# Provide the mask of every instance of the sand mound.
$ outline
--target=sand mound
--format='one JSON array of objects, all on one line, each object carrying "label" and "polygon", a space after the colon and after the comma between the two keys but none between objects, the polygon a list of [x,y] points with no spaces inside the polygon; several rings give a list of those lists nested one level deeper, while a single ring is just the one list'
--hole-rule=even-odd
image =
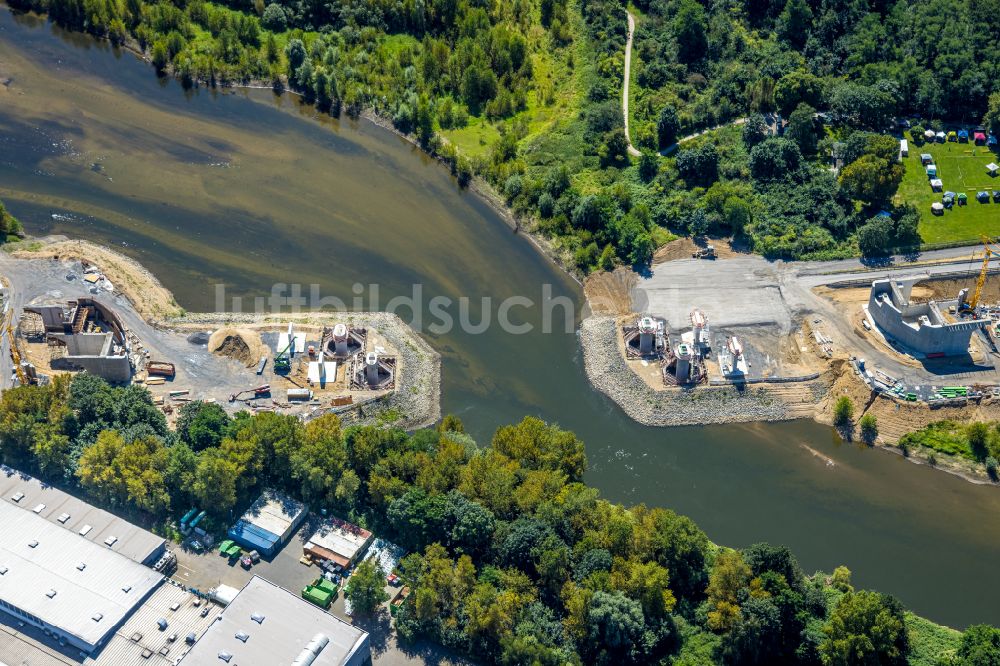
[{"label": "sand mound", "polygon": [[249,367],[256,365],[262,355],[266,355],[268,350],[261,340],[259,333],[253,330],[233,328],[223,328],[214,332],[208,340],[208,349],[213,353],[231,358]]}]

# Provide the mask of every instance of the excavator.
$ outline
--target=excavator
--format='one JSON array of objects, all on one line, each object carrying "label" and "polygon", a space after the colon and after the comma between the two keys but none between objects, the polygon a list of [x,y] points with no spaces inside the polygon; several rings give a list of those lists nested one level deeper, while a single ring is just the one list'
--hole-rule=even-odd
[{"label": "excavator", "polygon": [[979,303],[988,272],[990,261],[993,256],[1000,257],[1000,248],[993,244],[992,240],[985,236],[981,236],[981,240],[984,248],[984,257],[983,262],[974,291],[971,297],[963,304],[962,311],[966,313],[975,311]]}]

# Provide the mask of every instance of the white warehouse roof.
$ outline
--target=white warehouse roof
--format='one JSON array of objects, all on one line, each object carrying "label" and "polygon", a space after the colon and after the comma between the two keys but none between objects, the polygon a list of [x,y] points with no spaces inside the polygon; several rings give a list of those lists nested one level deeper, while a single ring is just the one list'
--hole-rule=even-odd
[{"label": "white warehouse roof", "polygon": [[3,527],[3,537],[0,541],[0,601],[7,612],[12,614],[11,606],[29,614],[46,624],[90,646],[96,645],[130,613],[164,578],[151,569],[135,562],[103,545],[95,543],[36,514],[0,501],[0,523]]},{"label": "white warehouse roof", "polygon": [[4,465],[0,465],[0,500],[29,512],[41,507],[36,513],[50,522],[103,546],[106,540],[114,536],[115,540],[110,548],[136,562],[152,564],[165,548],[165,539],[127,521],[24,473]]},{"label": "white warehouse roof", "polygon": [[[272,666],[280,664],[309,663],[313,666],[359,666],[371,660],[368,634],[286,590],[255,575],[226,608],[218,619],[180,662],[180,666],[259,666]],[[308,661],[296,661],[310,646],[315,657]]]}]

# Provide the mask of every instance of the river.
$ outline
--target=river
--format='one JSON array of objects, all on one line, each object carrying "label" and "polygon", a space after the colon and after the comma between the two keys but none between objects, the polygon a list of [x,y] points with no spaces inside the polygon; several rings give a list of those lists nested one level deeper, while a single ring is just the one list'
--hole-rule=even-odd
[{"label": "river", "polygon": [[[192,311],[216,309],[216,284],[225,284],[227,298],[269,295],[273,283],[319,284],[320,295],[351,300],[355,283],[379,285],[381,304],[421,283],[425,302],[435,296],[471,298],[471,321],[481,321],[480,298],[502,299],[519,295],[540,301],[544,284],[580,309],[582,291],[474,195],[460,190],[446,170],[399,138],[368,123],[318,118],[287,95],[279,98],[266,91],[185,91],[174,81],[158,80],[148,65],[85,36],[63,32],[32,16],[14,16],[3,8],[0,17],[0,196],[33,234],[59,233],[112,245],[143,262]],[[587,383],[575,332],[540,333],[540,308],[513,308],[512,319],[536,325],[534,332],[517,335],[491,325],[485,332],[426,333],[443,357],[443,410],[460,415],[471,432],[484,443],[496,427],[532,413],[574,431],[586,441],[590,467],[587,480],[615,501],[666,506],[692,517],[717,542],[738,548],[763,539],[791,546],[807,572],[845,564],[853,571],[855,585],[891,592],[917,613],[957,627],[984,621],[1000,624],[1000,492],[908,463],[897,456],[841,442],[830,429],[811,422],[655,430],[637,425]],[[805,446],[833,460],[832,466]]]}]

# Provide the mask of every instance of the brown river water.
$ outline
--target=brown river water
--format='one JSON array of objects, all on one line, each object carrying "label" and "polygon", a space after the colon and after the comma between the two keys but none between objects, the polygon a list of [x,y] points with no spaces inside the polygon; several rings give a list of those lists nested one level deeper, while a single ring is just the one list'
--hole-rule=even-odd
[{"label": "brown river water", "polygon": [[[186,92],[174,81],[158,80],[148,65],[82,35],[68,34],[35,17],[13,15],[0,6],[0,196],[33,234],[59,233],[112,245],[147,265],[190,311],[215,310],[218,284],[248,304],[278,283],[318,285],[318,295],[352,301],[355,285],[378,284],[380,308],[420,284],[425,304],[433,297],[469,298],[469,321],[477,324],[505,298],[522,295],[538,303],[547,284],[553,296],[581,308],[582,291],[474,195],[460,190],[446,170],[397,137],[369,123],[320,119],[289,96],[275,97],[270,91]],[[955,627],[985,621],[1000,624],[1000,491],[911,464],[894,455],[842,442],[829,428],[810,422],[658,429],[637,425],[587,383],[575,331],[540,332],[541,308],[512,307],[510,319],[535,325],[531,333],[514,334],[494,324],[479,332],[424,330],[443,357],[443,410],[460,415],[473,435],[485,442],[496,427],[532,413],[574,431],[586,441],[591,468],[586,479],[614,501],[662,505],[693,517],[715,542],[738,547],[762,540],[790,545],[807,571],[848,565],[857,585],[894,593],[913,611]],[[371,291],[365,286],[363,307],[371,307]]]}]

